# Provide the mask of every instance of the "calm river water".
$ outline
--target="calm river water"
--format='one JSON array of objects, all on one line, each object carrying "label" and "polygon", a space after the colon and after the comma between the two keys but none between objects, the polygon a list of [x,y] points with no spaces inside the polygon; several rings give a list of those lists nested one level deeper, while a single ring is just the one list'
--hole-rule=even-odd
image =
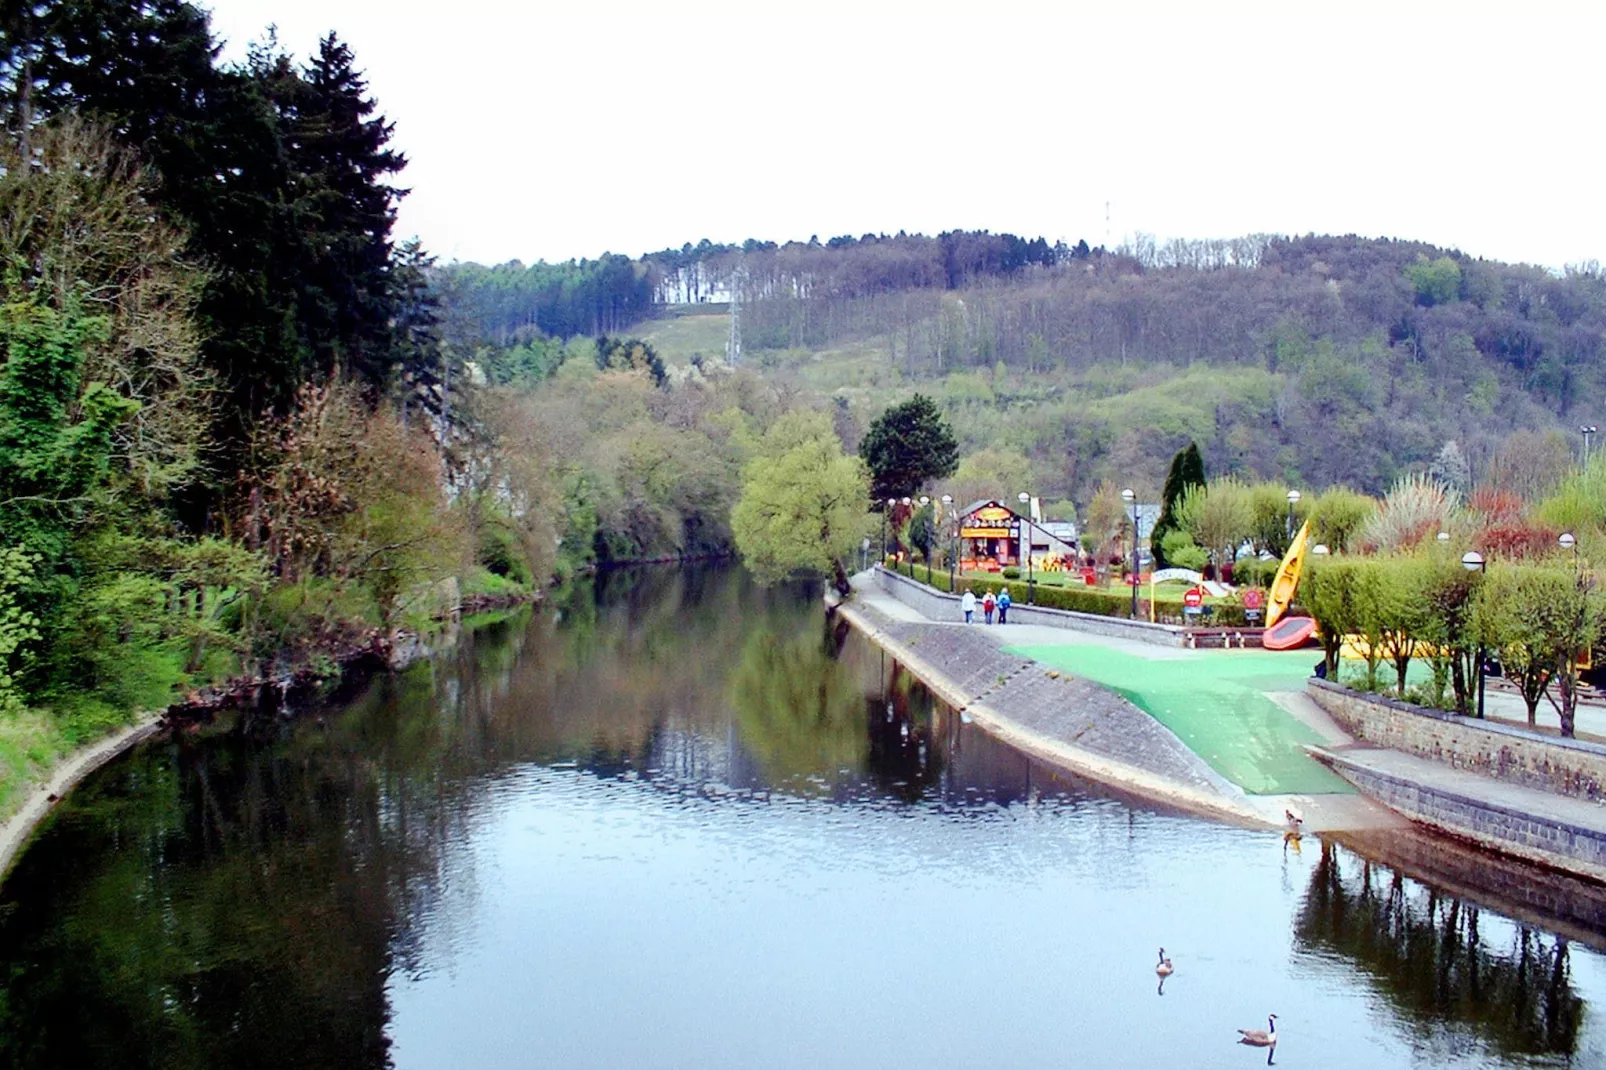
[{"label": "calm river water", "polygon": [[[1236,1031],[1280,1015],[1276,1065],[1310,1067],[1606,1066],[1606,905],[1585,887],[1549,883],[1410,838],[1360,848],[1247,831],[1157,810],[1045,770],[964,725],[858,637],[826,632],[815,588],[757,589],[738,568],[617,572],[522,616],[466,634],[458,650],[293,723],[249,732],[228,725],[145,747],[92,777],[64,806],[0,891],[0,1065],[36,1067],[765,1067],[1258,1067],[1267,1053],[1235,1045]],[[1162,944],[1178,968],[1160,991],[1153,967]],[[1416,877],[1446,873],[1459,894]]]}]

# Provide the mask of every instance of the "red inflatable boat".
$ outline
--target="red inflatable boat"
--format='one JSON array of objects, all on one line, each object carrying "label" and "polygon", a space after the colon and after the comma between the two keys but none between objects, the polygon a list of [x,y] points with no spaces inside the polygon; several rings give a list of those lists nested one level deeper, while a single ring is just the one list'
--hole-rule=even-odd
[{"label": "red inflatable boat", "polygon": [[1285,617],[1274,626],[1265,630],[1262,635],[1262,647],[1271,650],[1288,650],[1300,647],[1311,641],[1316,629],[1316,622],[1310,617]]}]

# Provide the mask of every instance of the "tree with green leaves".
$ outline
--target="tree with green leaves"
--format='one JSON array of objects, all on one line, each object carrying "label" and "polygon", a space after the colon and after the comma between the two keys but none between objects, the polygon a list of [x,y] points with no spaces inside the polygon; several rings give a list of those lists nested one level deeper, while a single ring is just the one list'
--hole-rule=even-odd
[{"label": "tree with green leaves", "polygon": [[1336,682],[1338,678],[1338,661],[1346,636],[1359,629],[1359,609],[1355,595],[1356,577],[1356,563],[1342,559],[1328,559],[1308,565],[1300,585],[1300,600],[1317,622],[1319,639],[1323,649],[1327,678]]},{"label": "tree with green leaves", "polygon": [[935,503],[928,502],[914,510],[908,524],[908,537],[910,545],[920,551],[928,568],[931,564],[932,552],[938,541],[938,531],[935,510]]},{"label": "tree with green leaves", "polygon": [[1575,569],[1570,581],[1547,611],[1560,640],[1556,654],[1555,685],[1553,694],[1547,693],[1559,716],[1561,734],[1569,739],[1575,736],[1576,712],[1579,695],[1579,658],[1592,648],[1601,635],[1606,613],[1592,575]]},{"label": "tree with green leaves", "polygon": [[1189,490],[1206,484],[1202,458],[1196,442],[1191,442],[1174,456],[1162,490],[1161,512],[1150,535],[1157,567],[1165,568],[1169,563],[1166,557],[1166,539],[1179,529],[1177,514],[1178,504]]},{"label": "tree with green leaves", "polygon": [[915,496],[927,482],[953,475],[959,464],[957,441],[937,405],[928,397],[918,394],[908,401],[887,409],[871,425],[861,442],[859,454],[871,473],[871,497],[879,504],[891,499]]},{"label": "tree with green leaves", "polygon": [[772,582],[800,570],[829,574],[841,595],[850,593],[844,562],[850,558],[867,530],[868,480],[863,463],[844,455],[827,416],[808,412],[781,418],[764,437],[759,453],[744,468],[742,491],[731,515],[732,533],[746,564],[762,582]]},{"label": "tree with green leaves", "polygon": [[1397,630],[1403,596],[1384,567],[1378,561],[1363,561],[1355,564],[1352,594],[1355,611],[1355,632],[1363,641],[1366,666],[1366,690],[1379,690],[1378,676],[1380,668],[1388,654],[1390,636]]},{"label": "tree with green leaves", "polygon": [[1343,486],[1334,486],[1324,490],[1310,507],[1313,541],[1327,545],[1331,551],[1340,553],[1349,550],[1359,530],[1377,509],[1377,501]]},{"label": "tree with green leaves", "polygon": [[1380,615],[1381,654],[1394,666],[1397,675],[1396,692],[1399,697],[1405,698],[1408,671],[1411,660],[1416,656],[1424,630],[1428,610],[1422,594],[1426,579],[1423,563],[1413,559],[1367,562],[1369,568],[1376,570],[1386,596],[1379,601],[1376,610]]},{"label": "tree with green leaves", "polygon": [[1479,587],[1474,610],[1479,637],[1488,650],[1498,653],[1505,678],[1516,684],[1525,704],[1529,726],[1535,725],[1537,707],[1549,688],[1562,657],[1579,649],[1571,640],[1566,605],[1572,578],[1559,570],[1507,565],[1491,568]]}]

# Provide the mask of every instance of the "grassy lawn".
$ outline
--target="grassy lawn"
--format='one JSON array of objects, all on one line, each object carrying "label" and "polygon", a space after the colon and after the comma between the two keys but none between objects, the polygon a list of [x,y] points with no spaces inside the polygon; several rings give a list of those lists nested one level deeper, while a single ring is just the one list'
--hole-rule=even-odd
[{"label": "grassy lawn", "polygon": [[729,315],[722,312],[715,314],[689,314],[648,321],[640,325],[637,336],[651,344],[666,364],[679,365],[688,363],[694,354],[724,358],[729,330]]},{"label": "grassy lawn", "polygon": [[1251,794],[1319,794],[1352,793],[1353,788],[1305,753],[1302,744],[1322,742],[1319,736],[1266,696],[1265,691],[1301,691],[1317,656],[1310,651],[1195,651],[1182,658],[1152,659],[1092,643],[1015,646],[1010,651],[1112,688],[1163,724],[1220,774]]},{"label": "grassy lawn", "polygon": [[0,718],[0,820],[8,818],[19,809],[27,790],[37,785],[69,747],[69,742],[54,718],[32,710],[17,715]]}]

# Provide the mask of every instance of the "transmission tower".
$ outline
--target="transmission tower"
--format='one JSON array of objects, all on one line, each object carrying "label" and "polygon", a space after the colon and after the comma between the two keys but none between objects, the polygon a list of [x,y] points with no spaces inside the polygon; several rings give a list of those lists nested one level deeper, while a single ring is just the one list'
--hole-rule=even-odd
[{"label": "transmission tower", "polygon": [[741,357],[741,323],[740,296],[744,273],[739,267],[732,275],[730,284],[729,319],[729,332],[726,356],[728,365],[734,367],[738,365]]}]

